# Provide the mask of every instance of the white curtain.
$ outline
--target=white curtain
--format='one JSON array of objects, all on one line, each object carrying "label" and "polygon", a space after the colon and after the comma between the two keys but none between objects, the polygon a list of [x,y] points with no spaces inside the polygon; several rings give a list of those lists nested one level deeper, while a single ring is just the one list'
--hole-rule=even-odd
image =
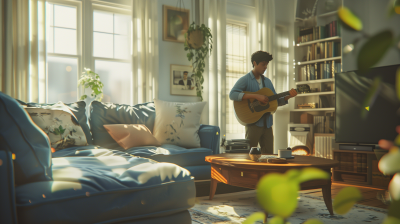
[{"label": "white curtain", "polygon": [[158,98],[158,39],[157,0],[133,0],[132,7],[133,38],[133,52],[132,61],[133,85],[133,89],[139,93],[134,96],[134,104],[153,101],[154,98]]},{"label": "white curtain", "polygon": [[204,72],[205,79],[204,86],[204,100],[208,102],[208,117],[204,118],[203,123],[207,123],[211,125],[216,125],[220,127],[221,133],[225,133],[225,129],[226,123],[225,119],[220,119],[226,115],[226,109],[224,105],[226,104],[227,97],[225,93],[226,67],[226,22],[227,0],[204,0],[200,2],[200,23],[203,23],[211,29],[213,41],[213,48]]},{"label": "white curtain", "polygon": [[[257,34],[256,34],[258,42],[257,50],[266,51],[273,55],[273,59],[277,57],[275,46],[276,45],[275,34],[275,0],[255,0],[256,18],[257,29]],[[268,65],[268,67],[265,76],[271,79],[272,83],[275,83],[274,77],[276,60],[271,60]]]},{"label": "white curtain", "polygon": [[[38,15],[38,12],[44,12],[44,1],[40,0],[3,0],[0,5],[1,25],[1,39],[0,70],[1,74],[0,83],[0,90],[4,93],[14,98],[28,102],[39,102],[39,58],[43,58],[39,54],[40,49],[44,49],[39,47],[39,37],[44,35],[44,27],[38,25],[37,20],[44,22],[44,13]],[[43,62],[41,71],[45,72],[45,65]],[[30,23],[32,24],[31,31],[31,37],[29,30]],[[43,29],[39,35],[39,28]]]}]

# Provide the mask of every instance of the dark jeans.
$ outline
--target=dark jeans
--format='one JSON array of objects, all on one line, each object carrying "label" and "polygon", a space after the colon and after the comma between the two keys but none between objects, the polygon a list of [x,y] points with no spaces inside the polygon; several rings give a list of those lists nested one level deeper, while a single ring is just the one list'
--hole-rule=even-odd
[{"label": "dark jeans", "polygon": [[262,154],[273,154],[274,140],[273,136],[272,125],[270,128],[258,127],[257,125],[253,124],[254,125],[250,125],[246,126],[245,131],[246,131],[245,135],[246,139],[250,139],[250,146],[253,147],[257,147],[259,142],[260,145]]}]

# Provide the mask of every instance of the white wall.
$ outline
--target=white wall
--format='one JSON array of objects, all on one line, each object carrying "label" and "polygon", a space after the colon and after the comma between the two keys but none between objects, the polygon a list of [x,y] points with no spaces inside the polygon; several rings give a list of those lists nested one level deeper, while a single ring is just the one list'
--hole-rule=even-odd
[{"label": "white wall", "polygon": [[[158,24],[160,24],[158,28],[159,44],[159,92],[158,98],[161,100],[177,102],[192,102],[199,101],[197,97],[191,96],[186,96],[170,95],[170,64],[181,65],[191,65],[186,56],[187,52],[184,51],[184,44],[182,43],[167,41],[163,41],[163,5],[167,5],[169,6],[176,7],[178,0],[158,0]],[[191,0],[185,0],[183,1],[185,9],[190,9],[190,18],[189,25],[194,20],[194,16],[191,3]]]},{"label": "white wall", "polygon": [[[294,38],[294,20],[295,4],[295,0],[275,0],[275,17],[277,26],[279,26],[281,30],[286,30],[289,38],[289,47],[288,51],[289,57],[288,61],[289,61],[288,71],[289,75],[289,89],[295,88],[294,77],[293,58],[294,60],[294,48],[293,44]],[[277,112],[274,115],[274,153],[277,153],[278,149],[286,149],[288,142],[288,126],[290,119],[290,110],[294,108],[294,99],[289,100],[289,104],[278,108]]]},{"label": "white wall", "polygon": [[[397,38],[400,34],[400,17],[396,15],[389,19],[387,16],[387,7],[389,0],[344,0],[344,5],[352,10],[363,22],[363,29],[365,33],[372,35],[384,30],[389,29],[393,31]],[[344,54],[342,59],[343,67],[343,71],[348,71],[357,70],[357,56],[361,47],[365,43],[365,39],[356,45],[353,53]],[[392,48],[385,55],[378,64],[373,67],[375,67],[391,65],[400,63],[400,54],[396,50]],[[342,42],[343,46],[353,43],[354,40],[362,36],[361,32],[349,31],[342,28]]]}]

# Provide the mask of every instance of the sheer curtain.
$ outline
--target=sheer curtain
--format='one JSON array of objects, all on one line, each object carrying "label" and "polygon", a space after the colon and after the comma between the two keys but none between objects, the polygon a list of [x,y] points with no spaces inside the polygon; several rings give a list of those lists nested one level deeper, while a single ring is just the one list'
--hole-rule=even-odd
[{"label": "sheer curtain", "polygon": [[132,7],[133,41],[132,68],[133,82],[133,89],[138,90],[138,94],[135,95],[134,104],[153,101],[154,98],[158,98],[158,41],[157,4],[157,0],[133,0]]},{"label": "sheer curtain", "polygon": [[[275,0],[255,0],[256,17],[257,31],[258,44],[257,48],[260,50],[266,51],[272,54],[274,58],[276,58],[275,39]],[[276,60],[272,60],[269,64],[265,76],[271,79],[272,83],[275,83],[275,79],[274,77]]]},{"label": "sheer curtain", "polygon": [[[39,65],[39,60],[43,58],[43,54],[40,54],[44,42],[39,47],[39,40],[44,41],[43,36],[44,32],[44,26],[38,25],[38,20],[44,23],[44,19],[40,13],[40,9],[44,12],[44,0],[3,0],[0,5],[1,25],[2,30],[1,34],[1,38],[0,70],[1,74],[0,83],[0,90],[4,93],[14,98],[28,102],[39,102],[39,95],[44,95],[39,92],[40,89],[44,90],[46,88],[40,88],[40,78],[43,78],[40,72],[45,72],[44,62]],[[30,32],[29,28],[30,24],[33,25]]]}]

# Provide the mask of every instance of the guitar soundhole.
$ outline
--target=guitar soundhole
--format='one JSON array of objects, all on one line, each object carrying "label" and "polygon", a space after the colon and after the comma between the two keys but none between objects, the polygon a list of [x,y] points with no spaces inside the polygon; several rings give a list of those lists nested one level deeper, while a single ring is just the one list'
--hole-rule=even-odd
[{"label": "guitar soundhole", "polygon": [[249,104],[249,108],[252,112],[252,113],[256,112],[260,112],[265,110],[269,108],[270,106],[269,102],[265,104],[263,104],[257,100],[254,100],[251,104],[249,100],[248,99]]}]

